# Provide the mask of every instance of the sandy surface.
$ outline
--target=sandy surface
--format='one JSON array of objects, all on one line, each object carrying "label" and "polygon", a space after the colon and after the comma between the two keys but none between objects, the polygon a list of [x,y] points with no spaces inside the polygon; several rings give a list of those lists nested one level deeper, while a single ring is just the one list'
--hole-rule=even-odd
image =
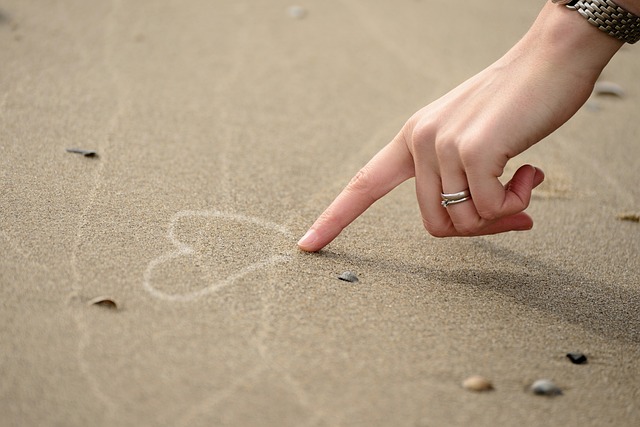
[{"label": "sandy surface", "polygon": [[[391,1],[304,1],[308,14],[302,19],[290,18],[285,1],[42,1],[8,0],[0,6],[0,416],[0,425],[131,426],[493,426],[497,425],[638,426],[640,420],[640,224],[615,219],[620,212],[640,212],[640,80],[640,47],[628,47],[619,53],[602,76],[625,87],[626,98],[597,98],[559,131],[512,163],[532,162],[546,170],[548,179],[536,194],[530,210],[537,222],[532,232],[482,238],[438,240],[423,232],[410,181],[382,200],[318,255],[297,252],[295,241],[353,175],[420,108],[493,61],[522,35],[541,7],[541,2],[492,1],[504,16],[488,11],[481,2]],[[525,389],[538,378],[552,378],[565,392],[557,398],[535,397]],[[463,390],[460,382],[475,373],[492,379],[496,391],[480,394]],[[116,300],[118,311],[86,304],[100,295]],[[587,353],[588,365],[573,365],[564,356],[569,350]],[[345,270],[355,271],[361,280],[353,285],[335,278]],[[64,152],[71,147],[97,150],[96,159]],[[453,23],[431,18],[435,7],[456,17]]]}]

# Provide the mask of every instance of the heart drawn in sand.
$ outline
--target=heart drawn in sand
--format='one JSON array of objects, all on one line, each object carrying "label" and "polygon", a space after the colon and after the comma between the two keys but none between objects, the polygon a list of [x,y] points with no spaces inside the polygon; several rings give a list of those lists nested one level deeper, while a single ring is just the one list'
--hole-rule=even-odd
[{"label": "heart drawn in sand", "polygon": [[[246,275],[257,270],[290,261],[293,254],[287,254],[263,255],[257,259],[239,267],[232,273],[225,277],[216,279],[198,290],[180,293],[172,293],[161,289],[153,283],[154,271],[166,263],[176,260],[181,257],[191,257],[196,255],[196,249],[191,245],[179,240],[176,236],[175,229],[178,222],[189,217],[214,219],[220,221],[231,222],[232,230],[238,230],[248,227],[258,227],[271,234],[276,233],[288,239],[292,239],[292,235],[285,227],[262,219],[241,214],[231,213],[213,210],[205,211],[181,211],[174,215],[169,224],[167,237],[174,246],[173,250],[158,257],[149,262],[143,276],[143,286],[151,295],[157,298],[170,301],[191,301],[212,293],[233,284]],[[211,262],[216,262],[217,254],[213,252]]]}]

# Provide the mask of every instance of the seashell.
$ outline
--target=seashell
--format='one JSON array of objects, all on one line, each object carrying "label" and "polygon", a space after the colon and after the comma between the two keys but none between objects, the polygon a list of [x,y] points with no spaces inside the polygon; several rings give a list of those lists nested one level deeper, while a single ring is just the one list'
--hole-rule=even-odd
[{"label": "seashell", "polygon": [[93,157],[97,156],[97,152],[93,150],[87,150],[76,148],[66,148],[66,151],[70,153],[81,154],[86,157]]},{"label": "seashell", "polygon": [[583,353],[575,352],[571,352],[566,355],[572,363],[577,364],[583,364],[587,362],[587,358]]},{"label": "seashell", "polygon": [[640,222],[640,215],[638,214],[629,213],[625,213],[623,214],[619,214],[617,217],[618,220],[625,221],[636,222]]},{"label": "seashell", "polygon": [[541,379],[536,381],[531,385],[530,389],[533,393],[537,395],[552,396],[561,395],[562,393],[561,389],[550,380],[546,379]]},{"label": "seashell", "polygon": [[624,89],[619,85],[615,83],[607,81],[599,81],[595,84],[593,92],[597,95],[610,95],[620,97],[624,97],[625,93]]},{"label": "seashell", "polygon": [[493,390],[494,388],[490,380],[482,376],[474,375],[464,380],[462,384],[463,388],[472,391],[480,392]]},{"label": "seashell", "polygon": [[88,301],[87,305],[92,306],[99,306],[104,308],[113,310],[117,310],[118,308],[117,304],[114,299],[104,296],[100,296],[98,297],[91,299],[93,300]]},{"label": "seashell", "polygon": [[359,280],[355,273],[354,273],[350,271],[346,271],[342,273],[338,276],[339,281],[340,280],[345,281],[353,283],[358,282]]},{"label": "seashell", "polygon": [[303,7],[299,6],[290,6],[288,9],[288,13],[291,18],[297,19],[301,19],[305,18],[307,14],[307,10]]}]

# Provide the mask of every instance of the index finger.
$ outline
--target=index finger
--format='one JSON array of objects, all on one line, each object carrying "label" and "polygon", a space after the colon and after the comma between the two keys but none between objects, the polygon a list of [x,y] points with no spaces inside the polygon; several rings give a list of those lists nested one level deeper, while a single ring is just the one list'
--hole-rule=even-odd
[{"label": "index finger", "polygon": [[401,183],[414,176],[413,158],[401,136],[399,135],[372,158],[355,176],[331,204],[320,216],[298,243],[301,250],[312,252],[320,250],[338,236],[345,227],[358,217],[375,202]]}]

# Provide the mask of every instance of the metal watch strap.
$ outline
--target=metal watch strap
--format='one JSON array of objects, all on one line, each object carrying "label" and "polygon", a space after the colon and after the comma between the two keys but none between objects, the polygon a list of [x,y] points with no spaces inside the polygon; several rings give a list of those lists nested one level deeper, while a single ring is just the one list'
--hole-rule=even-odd
[{"label": "metal watch strap", "polygon": [[609,0],[581,0],[577,1],[565,0],[552,0],[553,3],[564,5],[568,8],[576,10],[593,25],[612,36],[631,44],[636,43],[640,38],[640,18]]}]

